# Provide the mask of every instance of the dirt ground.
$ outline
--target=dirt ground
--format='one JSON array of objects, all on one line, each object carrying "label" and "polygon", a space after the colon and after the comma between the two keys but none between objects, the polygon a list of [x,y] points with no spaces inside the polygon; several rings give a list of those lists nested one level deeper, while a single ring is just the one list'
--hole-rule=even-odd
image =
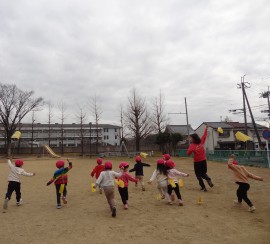
[{"label": "dirt ground", "polygon": [[[68,196],[68,203],[61,210],[56,209],[55,185],[45,186],[52,176],[55,169],[55,159],[25,159],[24,169],[29,172],[37,172],[35,177],[21,177],[23,205],[19,207],[15,205],[15,193],[13,195],[6,213],[0,212],[1,218],[0,243],[135,243],[261,243],[270,243],[270,169],[248,168],[251,172],[264,178],[263,182],[251,180],[250,185],[249,196],[258,210],[254,213],[247,212],[247,206],[244,202],[241,206],[233,206],[237,185],[232,182],[232,174],[227,168],[225,163],[208,162],[208,172],[215,186],[207,192],[200,192],[198,184],[194,174],[192,159],[174,158],[178,170],[189,173],[191,177],[183,178],[184,186],[181,190],[185,206],[181,207],[175,203],[170,207],[165,200],[156,200],[157,192],[155,181],[152,185],[146,185],[146,192],[141,191],[140,187],[135,187],[134,183],[130,182],[129,191],[130,197],[128,210],[124,211],[117,188],[115,192],[117,203],[117,217],[112,219],[104,194],[92,193],[89,185],[95,181],[88,175],[96,164],[95,159],[72,159],[74,166],[69,173]],[[0,159],[0,193],[3,200],[7,187],[7,178],[9,170],[6,160]],[[151,164],[151,168],[144,168],[145,182],[149,179],[156,166],[155,162],[157,158],[143,160]],[[129,161],[131,168],[134,164],[133,159],[119,159],[111,158],[115,171],[120,161]],[[198,206],[197,202],[201,195],[204,204]]]}]

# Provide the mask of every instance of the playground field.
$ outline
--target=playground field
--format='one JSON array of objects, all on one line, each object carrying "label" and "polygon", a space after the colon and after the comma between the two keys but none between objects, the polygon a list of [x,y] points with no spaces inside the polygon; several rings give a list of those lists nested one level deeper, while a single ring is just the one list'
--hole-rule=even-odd
[{"label": "playground field", "polygon": [[[270,169],[246,167],[251,172],[264,178],[263,182],[251,180],[250,185],[249,196],[258,210],[254,213],[247,212],[247,206],[244,202],[241,207],[233,205],[237,185],[232,182],[232,174],[224,163],[208,162],[208,172],[215,186],[207,192],[200,192],[198,184],[194,174],[192,159],[174,158],[178,170],[191,174],[189,178],[183,178],[184,186],[181,190],[185,206],[180,207],[175,203],[171,206],[167,205],[165,200],[156,200],[157,191],[155,182],[151,185],[146,184],[146,191],[142,192],[140,187],[135,187],[134,183],[130,182],[129,191],[130,197],[128,210],[123,209],[118,190],[115,191],[117,203],[117,217],[112,219],[104,194],[91,193],[90,184],[95,180],[88,175],[96,164],[95,159],[71,159],[74,166],[69,173],[68,196],[68,203],[61,210],[56,209],[55,185],[46,186],[56,169],[55,165],[56,159],[26,159],[24,169],[29,172],[37,172],[35,177],[21,177],[23,205],[19,207],[15,205],[15,195],[13,195],[6,213],[1,213],[0,243],[97,243],[101,244],[106,243],[206,243],[270,243]],[[7,187],[7,178],[9,170],[6,160],[0,159],[0,193],[3,200]],[[156,166],[155,162],[157,158],[143,160],[151,164],[151,168],[144,168],[145,176],[145,182],[147,182]],[[127,160],[132,168],[134,164],[133,159],[111,159],[116,171],[119,162]],[[204,204],[198,206],[197,202],[201,195]]]}]

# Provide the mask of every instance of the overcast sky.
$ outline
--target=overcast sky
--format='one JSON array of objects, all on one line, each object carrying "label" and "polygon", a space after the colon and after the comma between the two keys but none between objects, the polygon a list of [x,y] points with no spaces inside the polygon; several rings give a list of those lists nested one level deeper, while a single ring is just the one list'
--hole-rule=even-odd
[{"label": "overcast sky", "polygon": [[[119,107],[121,102],[125,108],[131,89],[135,87],[142,97],[150,104],[151,99],[162,92],[165,98],[166,112],[185,112],[184,97],[187,98],[190,124],[195,128],[205,121],[219,121],[227,116],[235,121],[243,121],[243,115],[232,115],[228,110],[242,107],[241,89],[236,89],[242,75],[246,74],[245,80],[252,85],[247,92],[256,117],[261,120],[267,116],[259,111],[266,108],[267,100],[259,97],[259,93],[267,90],[270,82],[270,0],[142,0],[133,1],[129,0],[67,0],[63,1],[51,0],[14,0],[10,1],[0,0],[0,82],[16,84],[21,90],[35,90],[35,96],[40,96],[56,105],[61,100],[68,105],[68,122],[78,122],[74,115],[77,107],[86,104],[90,97],[97,96],[103,112],[100,122],[119,124]],[[185,124],[185,115],[168,115],[171,124]],[[47,120],[45,111],[37,113],[37,121],[44,124]],[[86,106],[88,114],[87,123],[94,120]],[[54,122],[60,122],[55,114]],[[30,121],[29,117],[23,121]]]}]

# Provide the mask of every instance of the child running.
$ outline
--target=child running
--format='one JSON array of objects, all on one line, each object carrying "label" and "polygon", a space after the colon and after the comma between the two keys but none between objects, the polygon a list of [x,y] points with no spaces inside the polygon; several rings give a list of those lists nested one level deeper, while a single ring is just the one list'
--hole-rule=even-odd
[{"label": "child running", "polygon": [[[181,196],[179,187],[178,182],[178,177],[181,176],[187,177],[190,175],[179,171],[174,168],[175,167],[175,163],[171,160],[167,160],[165,164],[168,170],[168,186],[169,202],[168,200],[169,205],[172,205],[171,196],[173,190],[175,192],[179,202],[179,206],[183,206],[183,201]],[[175,183],[174,184],[170,183],[170,179],[171,180]]]},{"label": "child running", "polygon": [[248,182],[248,178],[251,178],[255,180],[263,181],[263,178],[262,178],[251,173],[247,171],[245,167],[239,165],[233,164],[234,157],[230,157],[228,161],[228,168],[232,170],[234,174],[235,179],[235,183],[239,185],[238,190],[237,188],[236,194],[238,199],[233,201],[236,205],[240,205],[242,202],[243,199],[247,204],[249,206],[248,210],[249,212],[253,212],[257,209],[255,207],[250,200],[247,195],[247,191],[250,189],[250,185],[246,182]]},{"label": "child running", "polygon": [[127,210],[128,208],[128,200],[129,196],[128,191],[128,182],[131,181],[137,183],[138,181],[138,179],[134,178],[130,175],[127,172],[129,165],[127,162],[121,162],[119,166],[120,169],[123,169],[123,173],[121,177],[118,178],[118,180],[122,180],[124,182],[124,186],[123,188],[119,186],[118,185],[118,190],[121,197],[122,203],[123,201],[124,209]]},{"label": "child running", "polygon": [[94,189],[97,186],[103,189],[107,200],[111,210],[112,216],[112,217],[116,217],[116,205],[114,195],[114,181],[115,177],[121,177],[123,173],[123,169],[118,173],[114,171],[112,171],[112,163],[108,161],[108,162],[105,163],[105,171],[101,172],[101,173],[95,184]]},{"label": "child running", "polygon": [[166,195],[169,202],[168,187],[168,183],[167,178],[168,180],[167,172],[167,168],[163,159],[158,159],[157,162],[157,167],[153,173],[149,181],[148,182],[150,185],[156,178],[157,180],[157,187],[162,199],[164,199]]},{"label": "child running", "polygon": [[[67,190],[68,176],[67,174],[72,167],[72,162],[69,161],[69,159],[67,159],[69,166],[64,168],[65,162],[60,160],[56,162],[56,167],[59,169],[55,171],[53,177],[47,184],[47,186],[54,182],[56,190],[57,205],[57,209],[61,209],[62,205],[61,204],[60,198],[61,200],[61,195],[63,192],[62,200],[64,204],[67,204],[67,199],[66,201],[67,194]],[[61,188],[61,186],[65,188],[63,190],[62,188],[60,192],[60,188]]]},{"label": "child running", "polygon": [[191,141],[191,143],[188,149],[187,154],[189,157],[193,152],[194,158],[194,168],[195,174],[199,182],[202,191],[206,192],[207,190],[203,181],[203,179],[205,179],[210,187],[214,186],[212,182],[210,177],[207,174],[207,167],[206,154],[204,146],[207,136],[207,131],[208,127],[207,124],[203,135],[201,139],[198,135],[199,134],[193,133],[195,134],[190,135]]},{"label": "child running", "polygon": [[[142,187],[142,191],[145,191],[145,187],[143,179],[144,175],[143,171],[143,167],[150,167],[150,164],[144,163],[142,161],[140,156],[136,156],[135,158],[136,164],[135,163],[134,168],[129,170],[129,172],[134,172],[135,170],[135,176],[140,182]],[[137,185],[138,184],[134,185],[137,186]]]},{"label": "child running", "polygon": [[[98,179],[99,176],[102,171],[104,171],[104,165],[102,164],[102,160],[101,158],[97,158],[97,164],[92,171],[90,175],[93,177],[95,174],[95,178]],[[102,190],[103,189],[99,188],[99,193],[102,194]]]},{"label": "child running", "polygon": [[5,211],[8,207],[8,203],[11,198],[13,191],[15,191],[16,195],[16,202],[17,206],[20,206],[22,203],[21,192],[21,188],[20,175],[27,176],[33,176],[36,174],[34,173],[27,173],[24,169],[20,168],[22,167],[24,163],[23,160],[18,159],[18,160],[15,161],[15,167],[9,159],[7,162],[10,169],[10,172],[8,176],[8,187],[3,206],[3,207]]},{"label": "child running", "polygon": [[170,154],[164,154],[163,157],[164,163],[169,160],[170,160],[171,157]]}]

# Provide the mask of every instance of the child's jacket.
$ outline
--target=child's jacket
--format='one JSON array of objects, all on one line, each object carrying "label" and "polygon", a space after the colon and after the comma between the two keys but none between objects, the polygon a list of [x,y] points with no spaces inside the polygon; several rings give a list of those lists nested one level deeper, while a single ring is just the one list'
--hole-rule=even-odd
[{"label": "child's jacket", "polygon": [[99,165],[95,166],[95,167],[91,173],[92,174],[90,174],[93,178],[94,174],[97,180],[99,176],[102,171],[104,171],[104,167],[105,169],[104,165],[100,164],[102,165]]},{"label": "child's jacket", "polygon": [[262,178],[253,174],[249,172],[248,172],[244,166],[237,165],[230,163],[229,162],[228,166],[233,172],[234,174],[235,182],[239,182],[246,183],[248,182],[248,178],[251,178],[255,180],[262,180]]},{"label": "child's jacket", "polygon": [[28,173],[23,169],[19,167],[14,166],[11,162],[12,161],[8,160],[8,165],[10,169],[10,172],[8,176],[8,181],[11,181],[20,182],[20,175],[27,176],[31,176],[35,175],[32,173]]},{"label": "child's jacket", "polygon": [[68,182],[68,174],[67,176],[68,171],[72,168],[72,162],[69,162],[69,166],[64,168],[61,168],[55,171],[54,174],[53,178],[47,183],[48,185],[52,183],[53,181],[55,185],[63,184],[67,184]]}]

